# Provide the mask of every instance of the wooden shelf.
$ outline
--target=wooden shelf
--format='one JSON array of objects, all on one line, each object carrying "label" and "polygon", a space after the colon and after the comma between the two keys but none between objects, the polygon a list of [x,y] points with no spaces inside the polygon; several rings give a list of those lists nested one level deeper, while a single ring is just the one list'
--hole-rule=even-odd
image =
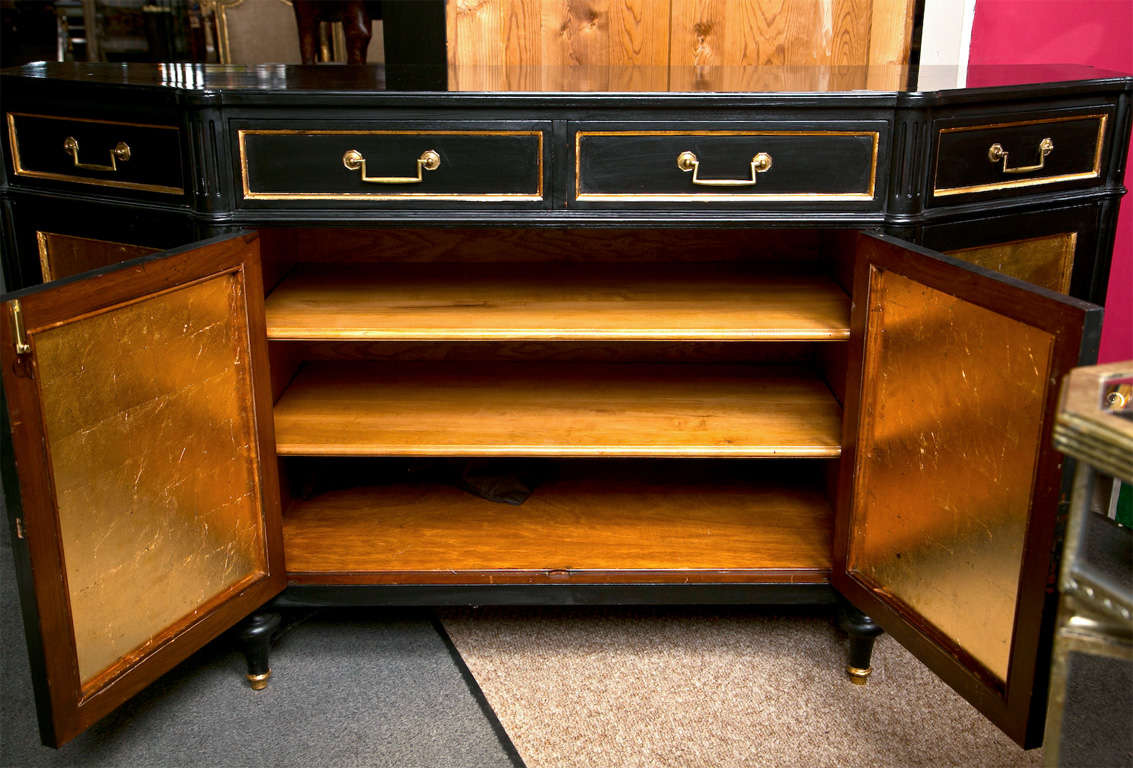
[{"label": "wooden shelf", "polygon": [[372,456],[611,456],[832,457],[840,455],[841,409],[824,383],[810,371],[775,366],[618,364],[437,363],[429,362],[351,363],[331,362],[304,366],[274,408],[277,452],[282,455]]},{"label": "wooden shelf", "polygon": [[849,338],[849,297],[827,277],[770,273],[736,263],[611,265],[497,264],[470,265],[438,264],[332,265],[299,265],[269,296],[266,303],[268,337],[279,340],[749,340],[829,341]]},{"label": "wooden shelf", "polygon": [[702,581],[826,583],[831,569],[832,512],[813,477],[752,481],[755,469],[747,465],[724,476],[697,481],[667,468],[643,475],[617,462],[599,467],[594,462],[580,462],[581,466],[565,468],[559,478],[539,486],[521,507],[489,502],[457,488],[438,484],[401,484],[334,491],[292,505],[284,517],[284,548],[291,583],[536,583],[685,582]]}]

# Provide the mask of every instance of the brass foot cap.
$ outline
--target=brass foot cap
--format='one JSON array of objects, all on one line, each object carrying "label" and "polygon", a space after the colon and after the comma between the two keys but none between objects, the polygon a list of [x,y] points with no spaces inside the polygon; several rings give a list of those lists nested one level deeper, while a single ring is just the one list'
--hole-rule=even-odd
[{"label": "brass foot cap", "polygon": [[847,665],[846,670],[852,682],[858,685],[865,685],[871,673],[871,668],[859,668]]},{"label": "brass foot cap", "polygon": [[264,673],[255,675],[251,674],[246,675],[252,689],[258,691],[266,688],[271,674],[270,670]]}]

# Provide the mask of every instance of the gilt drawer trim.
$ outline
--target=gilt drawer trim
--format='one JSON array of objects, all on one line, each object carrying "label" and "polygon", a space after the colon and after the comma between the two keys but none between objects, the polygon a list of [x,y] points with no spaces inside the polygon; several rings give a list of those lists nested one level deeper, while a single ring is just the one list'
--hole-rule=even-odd
[{"label": "gilt drawer trim", "polygon": [[[147,129],[172,131],[179,135],[179,129],[175,126],[59,116],[19,112],[8,112],[7,117],[7,125],[12,158],[13,171],[16,176],[44,179],[123,189],[181,195],[185,193],[184,186],[161,185],[110,179],[100,179],[83,176],[45,171],[38,171],[25,168],[21,154],[17,133],[16,118],[41,119],[77,123],[108,125]],[[179,171],[180,158],[175,158]]]},{"label": "gilt drawer trim", "polygon": [[[1100,178],[1101,164],[1108,113],[1094,113],[1078,115],[1043,118],[1020,121],[992,123],[960,126],[939,129],[937,133],[938,140],[933,177],[933,197],[942,197],[973,193],[998,191],[1070,181],[1076,181]],[[1098,120],[1098,126],[1092,170],[1066,174],[1051,175],[989,183],[952,187],[937,187],[941,160],[939,137],[946,134],[984,130],[1059,123],[1085,120]]]},{"label": "gilt drawer trim", "polygon": [[[656,130],[634,131],[615,130],[605,131],[579,130],[575,135],[575,200],[580,202],[599,201],[641,201],[674,202],[710,201],[719,202],[742,202],[754,199],[767,202],[812,201],[854,201],[873,200],[875,196],[880,138],[880,131],[842,130]],[[689,193],[583,193],[581,187],[581,143],[583,138],[592,136],[642,137],[665,136],[714,137],[719,136],[789,136],[794,137],[815,136],[866,137],[872,140],[868,189],[859,193],[762,193],[758,192],[735,194],[703,192]]]},{"label": "gilt drawer trim", "polygon": [[[544,130],[435,130],[413,129],[409,130],[385,129],[254,129],[245,128],[237,130],[239,158],[244,200],[400,200],[404,199],[484,202],[507,200],[543,201],[544,197]],[[426,135],[436,136],[534,136],[537,142],[537,187],[535,193],[517,192],[483,193],[399,192],[256,192],[252,190],[248,162],[246,142],[249,135],[279,135],[404,136]]]}]

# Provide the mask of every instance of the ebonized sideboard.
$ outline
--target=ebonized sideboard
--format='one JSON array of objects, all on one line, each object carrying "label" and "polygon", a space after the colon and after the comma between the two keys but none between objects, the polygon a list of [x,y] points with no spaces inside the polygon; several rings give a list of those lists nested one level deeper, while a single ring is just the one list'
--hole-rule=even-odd
[{"label": "ebonized sideboard", "polygon": [[3,314],[0,343],[6,410],[4,478],[43,741],[65,743],[205,643],[244,619],[252,686],[265,686],[272,605],[373,605],[842,602],[853,680],[865,682],[873,637],[884,627],[1022,745],[1041,743],[1067,472],[1050,439],[1059,377],[1095,356],[1130,127],[1130,78],[1078,68],[1009,70],[1014,86],[946,91],[759,93],[397,93],[382,90],[380,69],[36,64],[3,73]]}]

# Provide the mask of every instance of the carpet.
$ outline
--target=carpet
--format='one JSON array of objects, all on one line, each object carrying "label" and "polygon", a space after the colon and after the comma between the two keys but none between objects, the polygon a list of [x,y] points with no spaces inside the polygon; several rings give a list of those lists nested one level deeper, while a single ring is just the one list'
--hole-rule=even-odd
[{"label": "carpet", "polygon": [[1021,750],[891,638],[882,635],[875,650],[873,673],[868,686],[851,685],[844,675],[845,641],[823,610],[607,608],[572,608],[452,610],[441,613],[444,625],[528,768],[727,768],[737,766],[862,768],[949,766],[1009,768],[1041,765],[1041,750]]},{"label": "carpet", "polygon": [[266,691],[252,692],[244,681],[244,659],[227,636],[219,638],[59,751],[40,746],[28,662],[16,599],[12,559],[5,525],[0,548],[0,684],[0,766],[26,768],[37,766],[242,768],[246,767],[511,768],[518,763],[510,744],[497,733],[493,718],[483,710],[429,612],[363,610],[320,612],[293,624],[277,643],[272,654],[273,677]]}]

